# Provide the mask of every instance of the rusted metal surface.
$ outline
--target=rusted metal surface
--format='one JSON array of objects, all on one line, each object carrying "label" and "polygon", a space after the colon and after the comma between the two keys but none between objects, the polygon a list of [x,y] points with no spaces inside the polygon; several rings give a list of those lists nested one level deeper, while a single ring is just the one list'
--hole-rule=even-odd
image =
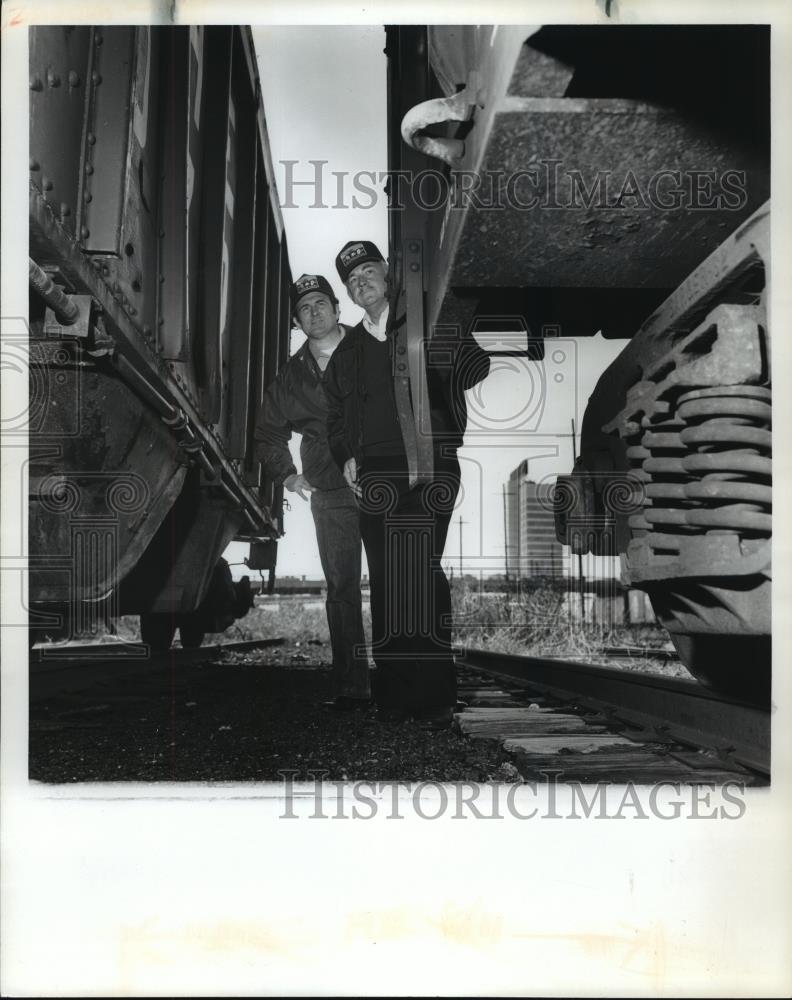
[{"label": "rusted metal surface", "polygon": [[[638,102],[593,99],[505,97],[494,122],[481,170],[495,177],[494,201],[504,209],[468,208],[448,281],[453,286],[505,286],[619,288],[674,288],[723,239],[725,229],[748,217],[770,194],[765,163],[750,151],[739,150],[715,133],[709,134],[684,114]],[[674,196],[675,178],[668,175],[671,169],[684,178],[699,172],[719,179],[731,170],[746,174],[746,199],[712,187],[706,197],[708,211],[692,203],[690,191]]]}]

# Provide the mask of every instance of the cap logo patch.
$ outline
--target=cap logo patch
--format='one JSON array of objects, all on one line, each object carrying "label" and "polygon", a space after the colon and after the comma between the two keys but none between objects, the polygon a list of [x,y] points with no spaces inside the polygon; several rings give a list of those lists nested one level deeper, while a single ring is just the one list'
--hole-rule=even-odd
[{"label": "cap logo patch", "polygon": [[361,243],[357,243],[341,252],[340,256],[342,261],[345,266],[349,266],[350,263],[361,256],[365,256],[366,252],[364,247]]},{"label": "cap logo patch", "polygon": [[306,276],[299,279],[296,283],[296,287],[299,295],[312,289],[319,289],[319,282],[317,276]]}]

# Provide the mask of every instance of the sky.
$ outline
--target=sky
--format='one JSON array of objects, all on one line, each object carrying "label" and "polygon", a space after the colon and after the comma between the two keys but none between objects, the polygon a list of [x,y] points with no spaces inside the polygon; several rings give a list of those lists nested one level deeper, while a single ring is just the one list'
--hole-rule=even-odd
[{"label": "sky", "polygon": [[[370,239],[387,255],[387,212],[384,192],[376,199],[358,196],[359,207],[353,207],[353,174],[366,170],[378,177],[387,170],[385,32],[381,26],[253,27],[266,119],[293,275],[321,273],[332,283],[340,302],[342,323],[356,324],[363,314],[349,299],[334,268],[335,255],[349,239]],[[530,476],[537,481],[572,469],[571,417],[580,425],[585,404],[600,374],[624,346],[625,341],[606,341],[600,337],[556,341],[543,363],[494,358],[488,379],[468,394],[469,428],[460,455],[462,486],[449,534],[443,565],[459,570],[460,526],[463,570],[477,575],[503,571],[504,547],[502,488],[512,470],[525,458],[531,459]],[[285,536],[279,541],[278,575],[322,577],[309,507],[297,494],[286,493],[290,508],[285,515]],[[233,545],[226,557],[233,563],[242,561],[247,546]],[[292,449],[299,470],[299,436],[292,437]],[[292,352],[303,340],[298,331],[292,336]],[[233,567],[236,576],[246,571],[239,565]]]}]

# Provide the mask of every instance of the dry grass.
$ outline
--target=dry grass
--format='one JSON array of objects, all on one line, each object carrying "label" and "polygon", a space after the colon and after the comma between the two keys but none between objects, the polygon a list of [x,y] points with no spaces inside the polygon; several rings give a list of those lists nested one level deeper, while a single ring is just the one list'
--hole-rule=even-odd
[{"label": "dry grass", "polygon": [[[651,657],[651,649],[668,649],[668,634],[660,625],[652,624],[606,626],[581,623],[565,604],[563,592],[552,586],[541,586],[522,594],[483,594],[456,580],[452,591],[454,614],[453,640],[455,644],[509,654],[544,656],[606,664],[614,667],[660,673],[675,676],[689,676],[681,664]],[[329,657],[329,633],[322,599],[318,597],[296,595],[277,598],[259,598],[255,608],[221,635],[226,642],[281,636],[290,648],[302,651],[311,662],[326,662]],[[138,619],[134,615],[117,620],[117,635],[132,641],[139,637]],[[609,658],[604,650],[611,646],[636,648],[635,659]],[[367,601],[364,605],[364,627],[370,636],[370,613]]]}]

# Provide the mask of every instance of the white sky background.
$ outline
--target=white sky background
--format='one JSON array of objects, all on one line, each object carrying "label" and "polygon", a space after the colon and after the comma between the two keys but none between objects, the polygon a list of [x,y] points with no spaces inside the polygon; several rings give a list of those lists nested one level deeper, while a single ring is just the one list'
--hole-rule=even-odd
[{"label": "white sky background", "polygon": [[[263,99],[293,276],[320,272],[332,283],[341,304],[341,321],[355,325],[363,313],[350,301],[334,267],[335,256],[348,239],[370,239],[387,255],[387,202],[381,185],[365,177],[364,184],[381,192],[374,207],[353,207],[352,175],[364,170],[384,176],[387,169],[385,32],[381,25],[335,26],[314,27],[253,27]],[[502,573],[504,558],[502,487],[512,469],[533,454],[538,456],[529,469],[533,479],[570,471],[573,462],[569,420],[575,414],[579,430],[585,403],[602,371],[623,348],[625,341],[606,341],[599,336],[556,345],[543,365],[525,362],[518,371],[513,362],[493,362],[493,371],[474,397],[465,446],[459,451],[463,483],[447,543],[444,563],[458,569],[461,516],[464,572]],[[309,506],[295,494],[285,494],[292,508],[285,513],[285,535],[279,542],[278,575],[322,577]],[[227,556],[231,562],[241,561],[248,547],[234,544]],[[322,170],[319,203],[328,207],[316,207],[316,170]],[[291,440],[297,468],[299,436]],[[292,337],[292,351],[303,341],[298,332]],[[309,181],[309,186],[288,185],[290,170],[292,182]],[[552,361],[556,349],[563,353],[563,360]],[[357,200],[365,205],[370,199],[358,194]],[[548,387],[545,396],[541,386],[543,375]],[[310,161],[328,161],[319,169]],[[246,571],[236,565],[235,576]],[[289,168],[284,161],[298,161]]]}]

